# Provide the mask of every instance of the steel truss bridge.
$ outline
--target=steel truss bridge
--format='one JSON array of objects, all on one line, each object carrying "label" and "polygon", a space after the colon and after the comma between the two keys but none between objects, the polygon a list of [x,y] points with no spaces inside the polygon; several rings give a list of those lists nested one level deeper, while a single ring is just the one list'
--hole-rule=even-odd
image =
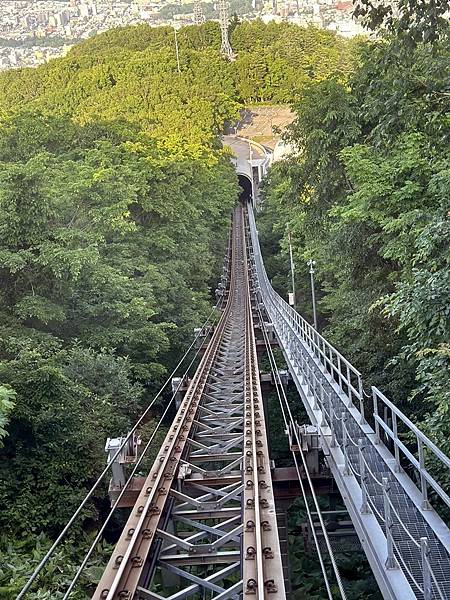
[{"label": "steel truss bridge", "polygon": [[[369,398],[364,389],[361,374],[306,321],[274,291],[265,272],[252,206],[239,205],[234,211],[229,244],[219,291],[220,316],[215,326],[206,325],[200,333],[199,362],[192,379],[180,378],[175,389],[180,400],[177,412],[153,464],[145,476],[139,476],[135,432],[145,413],[127,437],[109,444],[109,464],[19,595],[22,599],[108,469],[113,471],[111,494],[114,507],[63,598],[68,598],[115,508],[131,506],[129,518],[93,596],[94,600],[154,600],[215,599],[281,600],[290,596],[286,549],[286,527],[277,514],[277,472],[271,460],[257,351],[262,344],[268,357],[292,453],[298,487],[303,495],[328,597],[347,598],[314,489],[314,480],[308,465],[308,448],[303,429],[293,418],[285,390],[286,373],[279,371],[271,346],[278,344],[325,461],[339,490],[384,599],[450,600],[450,530],[440,515],[449,515],[450,499],[447,488],[433,474],[439,472],[449,482],[450,461],[381,391],[373,387]],[[328,573],[316,533],[317,517],[321,528],[329,566]],[[123,474],[123,463],[137,461],[127,482]],[[315,524],[308,503],[315,504]],[[311,491],[306,502],[305,486]]]}]

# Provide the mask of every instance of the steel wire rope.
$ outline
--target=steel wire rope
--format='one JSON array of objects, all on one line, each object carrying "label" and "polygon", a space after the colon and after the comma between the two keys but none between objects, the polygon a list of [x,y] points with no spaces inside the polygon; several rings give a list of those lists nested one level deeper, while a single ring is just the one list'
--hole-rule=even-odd
[{"label": "steel wire rope", "polygon": [[[158,422],[153,431],[129,477],[126,482],[119,495],[109,512],[105,520],[96,537],[92,543],[71,583],[62,600],[66,600],[75,586],[79,578],[102,535],[107,525],[133,478],[140,465],[143,460],[161,425],[175,398],[176,394],[181,387],[183,381],[180,381]],[[200,346],[183,374],[183,378],[187,374],[194,363],[201,349]]]},{"label": "steel wire rope", "polygon": [[352,472],[355,477],[356,478],[360,478],[361,480],[361,475],[352,465],[350,460],[348,460],[348,465],[350,468]]},{"label": "steel wire rope", "polygon": [[[354,441],[348,430],[346,423],[346,419],[341,418],[337,417],[333,407],[332,410],[336,419],[343,422],[343,427],[346,433],[346,440],[350,442],[353,446],[359,448],[359,444]],[[361,475],[353,466],[350,458],[347,453],[348,463],[348,465],[355,476],[361,478]],[[321,410],[328,416],[328,413],[324,406],[322,402],[320,402],[321,406]],[[345,456],[346,449],[343,445],[342,449]],[[364,459],[365,464],[368,465]],[[341,447],[341,445],[338,446]]]},{"label": "steel wire rope", "polygon": [[441,600],[446,600],[445,596],[443,596],[440,586],[439,582],[436,579],[435,575],[428,559],[428,557],[425,557],[425,559],[433,581],[435,585],[437,591]]},{"label": "steel wire rope", "polygon": [[374,474],[371,469],[371,468],[367,462],[363,454],[363,459],[364,463],[367,468],[366,474],[367,473],[369,473],[373,480],[379,487],[383,488],[383,484]]},{"label": "steel wire rope", "polygon": [[[333,599],[327,573],[321,552],[309,504],[307,500],[306,491],[301,476],[297,458],[295,452],[292,451],[293,458],[304,501],[307,512],[308,518],[316,547],[316,549],[324,580],[328,596],[331,600]],[[275,359],[273,355],[264,325],[260,309],[258,309],[259,318],[266,348],[273,375],[278,374],[278,370]],[[289,429],[289,425],[288,421],[279,390],[280,382],[274,377],[275,386],[286,429],[287,432]]]},{"label": "steel wire rope", "polygon": [[[389,503],[390,507],[394,514],[397,518],[399,524],[417,548],[421,547],[419,542],[416,541],[407,529],[403,523],[390,498],[388,497],[387,499]],[[432,577],[434,582],[441,597],[442,598],[440,589],[439,584],[436,579],[432,568],[427,557],[426,561]],[[394,543],[396,548],[399,555],[400,555],[400,551],[394,541]],[[405,564],[402,558],[401,560],[403,564]],[[411,575],[409,570],[407,569],[409,574]],[[421,590],[422,594],[423,592],[422,588]]]},{"label": "steel wire rope", "polygon": [[414,538],[405,526],[402,520],[394,506],[390,498],[388,497],[387,499],[389,503],[391,509],[398,521],[398,523],[418,549],[419,547],[420,549],[420,543],[415,540]]},{"label": "steel wire rope", "polygon": [[[345,600],[346,600],[346,593],[343,586],[339,571],[329,539],[314,489],[305,458],[304,453],[300,451],[302,459],[303,465],[316,509],[319,518],[319,522],[322,530],[330,559],[341,596]],[[279,380],[281,387],[282,394],[291,423],[294,424],[294,421],[286,395],[283,387],[281,381],[276,363],[272,350],[269,345],[268,350],[269,356],[271,355],[276,369],[275,373]],[[299,449],[302,447],[299,439],[297,429],[293,428]],[[261,321],[262,329],[265,330],[260,310],[258,309]],[[303,486],[300,477],[301,486],[303,492]],[[305,506],[307,504],[305,495]],[[318,553],[320,553],[319,548],[318,549]]]},{"label": "steel wire rope", "polygon": [[[300,452],[302,459],[303,465],[309,484],[321,527],[323,532],[325,541],[335,575],[342,598],[346,600],[346,594],[342,582],[338,568],[325,526],[318,502],[308,468],[305,457],[303,452]],[[293,417],[283,387],[282,391],[291,422],[294,423]],[[301,446],[297,430],[294,428],[295,437],[300,448]]]},{"label": "steel wire rope", "polygon": [[131,437],[147,415],[180,367],[199,338],[215,312],[223,304],[223,296],[212,309],[204,323],[188,348],[178,363],[150,403],[131,429],[118,449],[90,489],[57,538],[35,569],[15,600],[21,600],[29,590],[32,585],[67,533],[80,514],[86,504],[102,481],[104,477]]},{"label": "steel wire rope", "polygon": [[[316,547],[318,557],[328,595],[331,600],[333,600],[329,581],[322,555],[320,551],[320,546],[310,508],[306,497],[306,493],[300,472],[300,468],[294,451],[292,449],[292,458],[293,456],[296,471],[307,513],[309,522]],[[267,339],[267,333],[264,327],[261,327],[268,356],[273,375],[275,375],[275,371],[277,367],[273,357],[269,352],[270,344]],[[282,402],[279,390],[279,382],[274,378],[278,399],[283,417],[284,422],[287,432],[289,427],[285,409]],[[258,310],[260,318],[260,323],[262,323],[261,312]]]},{"label": "steel wire rope", "polygon": [[399,558],[404,568],[412,581],[419,591],[419,592],[423,594],[424,592],[423,588],[421,587],[415,578],[406,564],[398,547],[393,536],[391,536],[391,538],[392,544],[396,552],[394,553],[394,557],[395,559]]},{"label": "steel wire rope", "polygon": [[373,499],[373,497],[372,499],[368,493],[367,498],[367,500],[370,505],[371,505],[372,509],[377,516],[378,514],[379,519],[384,523],[386,523],[386,519],[385,518],[380,512],[377,508]]},{"label": "steel wire rope", "polygon": [[354,446],[357,447],[360,445],[356,442],[355,442],[349,432],[347,427],[344,421],[344,425],[347,436],[347,440]]}]

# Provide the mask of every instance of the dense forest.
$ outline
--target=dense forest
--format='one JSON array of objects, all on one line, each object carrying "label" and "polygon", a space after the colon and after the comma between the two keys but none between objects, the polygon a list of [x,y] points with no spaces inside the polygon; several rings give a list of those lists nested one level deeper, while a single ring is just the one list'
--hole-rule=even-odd
[{"label": "dense forest", "polygon": [[[449,452],[450,307],[448,195],[449,191],[448,28],[438,11],[428,12],[415,0],[402,0],[410,16],[400,22],[363,0],[358,9],[379,33],[377,40],[344,40],[326,31],[285,24],[231,23],[230,33],[237,60],[228,63],[220,57],[220,30],[215,22],[179,30],[180,72],[177,67],[173,29],[142,26],[112,30],[74,47],[67,56],[38,68],[7,72],[0,75],[0,502],[0,597],[14,598],[103,467],[105,438],[126,433],[192,339],[192,331],[209,312],[227,236],[230,210],[238,196],[237,179],[218,136],[239,117],[239,109],[250,103],[290,103],[297,115],[285,136],[295,152],[272,168],[264,187],[259,226],[272,280],[283,293],[287,291],[287,242],[289,233],[294,247],[300,313],[311,315],[306,260],[316,259],[321,330],[362,370],[368,382],[377,384],[419,422],[439,445]],[[40,589],[26,596],[33,600],[59,599],[100,523],[108,502],[106,488],[101,486],[39,582]],[[73,598],[86,599],[90,584],[98,578],[104,543],[90,564]],[[321,598],[315,577],[303,581],[299,597]],[[369,597],[370,580],[348,597]],[[314,571],[315,563],[304,559],[295,572]]]},{"label": "dense forest", "polygon": [[[249,102],[297,102],[306,83],[332,77],[342,82],[349,76],[358,44],[312,28],[302,29],[288,24],[236,23],[229,28],[238,59],[229,64],[220,57],[220,30],[215,22],[179,30],[180,69],[178,73],[172,28],[140,26],[109,31],[73,48],[68,55],[39,68],[5,72],[0,77],[0,433],[2,443],[0,469],[0,529],[0,597],[14,599],[32,570],[73,512],[105,464],[104,440],[127,432],[192,339],[193,328],[202,324],[213,303],[212,296],[226,244],[230,210],[238,196],[237,178],[218,137],[228,123],[236,122],[240,108]],[[108,502],[105,486],[99,488],[29,598],[59,598],[79,562],[84,548],[97,530]],[[101,548],[84,574],[84,586],[97,579]],[[72,597],[87,598],[83,585]]]},{"label": "dense forest", "polygon": [[[426,3],[404,0],[399,3],[404,12],[403,20],[393,20],[388,4],[359,2],[359,10],[379,38],[361,44],[348,78],[332,76],[308,83],[292,104],[296,117],[283,137],[291,149],[290,157],[272,166],[263,188],[263,204],[257,221],[267,267],[274,286],[285,296],[291,288],[289,266],[289,242],[294,253],[297,309],[312,320],[312,305],[308,259],[314,259],[320,330],[362,373],[367,386],[377,385],[446,452],[450,455],[450,344],[450,180],[449,25],[442,15],[446,3]],[[337,559],[350,598],[378,598],[376,588],[355,556],[342,554]],[[297,573],[302,580],[298,597],[321,598],[317,563],[293,542],[290,555],[294,581]],[[436,473],[445,489],[450,483],[448,471]],[[448,510],[443,513],[448,523]]]},{"label": "dense forest", "polygon": [[449,87],[450,48],[448,22],[435,10],[420,3],[404,0],[405,16],[399,22],[379,10],[364,10],[373,27],[383,32],[383,38],[361,45],[355,68],[346,82],[332,76],[305,86],[298,101],[292,103],[297,116],[284,137],[292,148],[292,157],[272,167],[264,191],[264,209],[259,221],[267,251],[274,255],[269,263],[275,284],[284,292],[289,277],[280,278],[280,269],[286,261],[289,234],[293,245],[299,287],[297,297],[300,311],[312,316],[307,259],[314,258],[319,289],[320,330],[362,371],[367,382],[378,386],[401,406],[448,454],[450,450],[449,390],[450,370],[450,225],[449,218],[450,166]]}]

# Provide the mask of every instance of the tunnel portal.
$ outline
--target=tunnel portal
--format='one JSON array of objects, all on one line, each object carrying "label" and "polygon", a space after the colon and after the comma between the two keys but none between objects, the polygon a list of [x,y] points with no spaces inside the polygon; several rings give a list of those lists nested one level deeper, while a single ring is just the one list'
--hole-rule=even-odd
[{"label": "tunnel portal", "polygon": [[252,183],[250,179],[247,175],[238,174],[238,180],[241,191],[239,198],[241,202],[245,204],[252,201]]}]

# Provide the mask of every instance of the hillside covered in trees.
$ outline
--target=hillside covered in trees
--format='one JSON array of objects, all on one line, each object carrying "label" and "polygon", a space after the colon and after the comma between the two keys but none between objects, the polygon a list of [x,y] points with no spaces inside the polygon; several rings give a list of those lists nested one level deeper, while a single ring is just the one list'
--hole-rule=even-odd
[{"label": "hillside covered in trees", "polygon": [[145,25],[113,30],[97,36],[74,48],[66,58],[52,61],[42,68],[5,72],[0,79],[0,117],[22,110],[70,118],[80,125],[99,121],[116,122],[139,128],[169,142],[209,143],[221,131],[225,122],[236,120],[239,106],[253,102],[289,103],[296,100],[306,83],[334,76],[343,79],[352,69],[352,58],[359,42],[343,40],[330,33],[312,28],[304,29],[286,23],[265,25],[260,21],[233,25],[230,40],[237,55],[236,61],[226,62],[220,55],[220,32],[217,23],[207,22],[200,27],[185,27],[178,31],[180,74],[177,69],[173,28],[168,27],[152,28]]},{"label": "hillside covered in trees", "polygon": [[[192,339],[192,329],[202,323],[210,310],[228,231],[230,210],[238,196],[237,179],[218,137],[247,103],[287,103],[298,114],[287,134],[294,155],[273,167],[263,189],[263,206],[258,225],[270,274],[276,287],[287,292],[287,241],[290,233],[297,272],[299,311],[309,316],[307,258],[316,259],[321,330],[360,370],[416,419],[439,445],[449,453],[450,306],[448,197],[449,193],[448,26],[415,0],[401,0],[411,16],[397,23],[381,10],[368,10],[367,17],[380,34],[378,41],[343,40],[327,32],[286,24],[232,23],[230,33],[237,60],[228,63],[220,57],[220,33],[216,23],[179,30],[180,68],[178,72],[172,28],[140,26],[109,31],[73,48],[67,56],[39,68],[3,73],[0,77],[0,506],[0,597],[12,600],[104,466],[104,439],[126,433]],[[99,488],[68,539],[47,567],[31,600],[61,599],[86,547],[100,526],[108,503],[105,485]],[[294,568],[304,598],[321,598],[312,560]],[[103,547],[99,548],[73,598],[85,599],[99,575]],[[357,583],[349,598],[370,597],[370,580]],[[149,432],[158,413],[157,405],[148,424]],[[350,559],[347,572],[356,571]]]},{"label": "hillside covered in trees", "polygon": [[311,317],[311,296],[307,260],[315,258],[319,295],[319,323],[321,331],[362,371],[366,381],[378,386],[415,420],[440,447],[450,454],[450,345],[450,224],[449,220],[450,164],[450,121],[448,76],[450,64],[449,26],[442,16],[446,3],[438,3],[440,8],[411,0],[400,2],[405,17],[396,22],[382,5],[365,11],[372,26],[380,32],[380,39],[363,45],[354,70],[346,82],[330,76],[305,87],[294,107],[297,116],[285,136],[292,148],[292,157],[272,167],[264,192],[264,207],[259,226],[268,254],[274,254],[268,264],[277,287],[285,293],[288,286],[287,263],[289,233],[292,241],[297,272],[299,310]]},{"label": "hillside covered in trees", "polygon": [[[239,194],[235,173],[218,137],[226,125],[237,120],[239,108],[248,102],[297,102],[306,84],[332,77],[344,82],[350,73],[358,43],[341,40],[330,33],[283,24],[266,26],[259,22],[232,25],[232,42],[239,56],[230,64],[220,57],[220,31],[215,23],[179,30],[180,73],[176,63],[173,29],[142,26],[109,31],[74,48],[67,56],[39,68],[4,73],[0,77],[0,452],[0,526],[5,535],[0,540],[0,597],[15,598],[26,579],[86,493],[105,463],[104,444],[107,437],[125,434],[191,341],[193,328],[202,324],[213,303],[212,297],[226,243],[230,211]],[[105,486],[98,489],[66,543],[47,568],[31,598],[59,598],[79,562],[80,553],[98,529],[108,502]],[[96,566],[102,551],[85,572],[83,584],[73,597],[86,599],[89,583],[98,577]]]}]

